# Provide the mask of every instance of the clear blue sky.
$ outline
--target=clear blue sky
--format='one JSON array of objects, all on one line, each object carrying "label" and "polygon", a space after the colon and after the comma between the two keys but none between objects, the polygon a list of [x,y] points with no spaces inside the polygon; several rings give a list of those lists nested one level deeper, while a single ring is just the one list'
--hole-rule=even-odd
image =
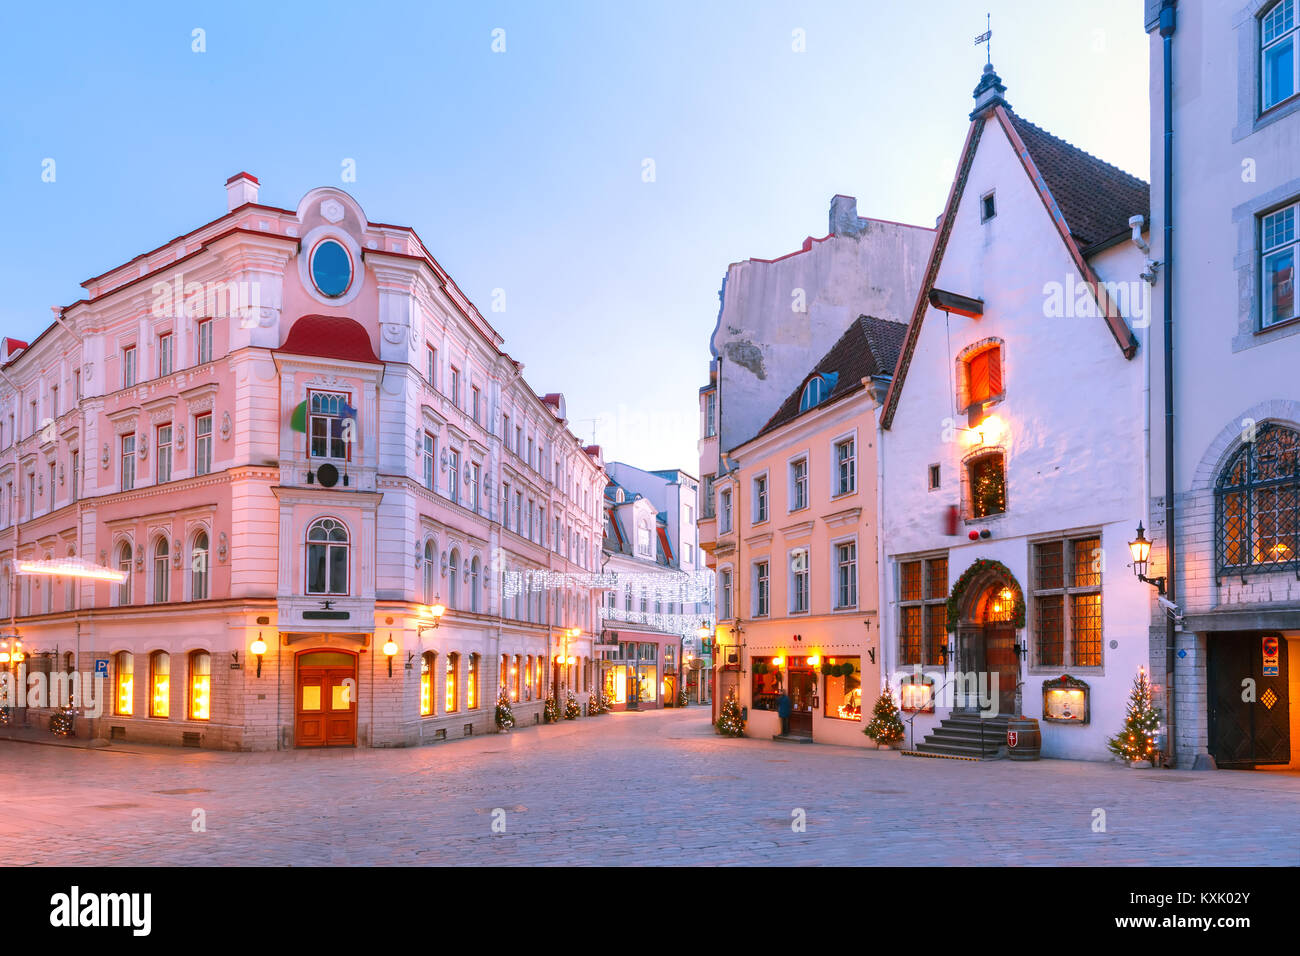
[{"label": "clear blue sky", "polygon": [[[574,430],[588,439],[593,418],[607,456],[647,467],[697,469],[697,389],[704,381],[721,280],[730,262],[794,251],[806,235],[825,235],[830,196],[855,194],[862,215],[932,225],[947,193],[985,54],[971,43],[993,12],[993,61],[1020,115],[1131,172],[1149,179],[1147,44],[1139,0],[1061,2],[721,2],[376,3],[26,4],[9,9],[0,43],[0,173],[7,216],[0,238],[0,334],[30,339],[51,321],[49,306],[79,299],[81,282],[225,212],[224,180],[241,169],[260,177],[262,202],[292,208],[315,185],[334,184],[350,190],[373,220],[412,225],[503,336],[536,391],[565,391]],[[357,182],[339,181],[344,159],[356,160]],[[206,53],[191,52],[194,28],[206,30]],[[490,312],[495,288],[506,290],[506,312]],[[55,183],[40,179],[46,157],[57,161]],[[505,29],[506,52],[490,49],[495,28]],[[655,160],[655,182],[641,179],[645,158]],[[795,29],[804,30],[806,52],[792,51]]]}]

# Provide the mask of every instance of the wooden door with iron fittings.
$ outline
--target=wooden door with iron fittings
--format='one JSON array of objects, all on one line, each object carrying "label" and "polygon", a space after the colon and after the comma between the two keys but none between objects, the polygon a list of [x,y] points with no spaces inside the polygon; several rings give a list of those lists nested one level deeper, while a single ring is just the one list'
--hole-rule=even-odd
[{"label": "wooden door with iron fittings", "polygon": [[339,651],[311,651],[297,656],[295,690],[295,747],[312,747],[355,746],[357,717],[356,692],[356,655]]}]

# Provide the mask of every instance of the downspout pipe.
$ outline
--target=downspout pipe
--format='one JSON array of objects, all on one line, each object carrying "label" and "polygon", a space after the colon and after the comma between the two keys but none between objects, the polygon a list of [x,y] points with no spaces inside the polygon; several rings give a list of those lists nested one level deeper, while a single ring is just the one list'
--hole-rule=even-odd
[{"label": "downspout pipe", "polygon": [[[1176,0],[1164,0],[1159,17],[1159,31],[1162,38],[1163,86],[1163,246],[1165,263],[1163,294],[1164,428],[1165,526],[1167,555],[1166,584],[1168,601],[1176,605],[1178,572],[1175,516],[1174,445],[1173,280],[1175,259],[1173,241],[1173,148],[1174,140],[1172,98],[1173,90],[1172,39],[1176,29]],[[1177,767],[1176,703],[1175,688],[1176,646],[1175,620],[1172,612],[1166,609],[1165,717],[1168,730],[1166,767]]]}]

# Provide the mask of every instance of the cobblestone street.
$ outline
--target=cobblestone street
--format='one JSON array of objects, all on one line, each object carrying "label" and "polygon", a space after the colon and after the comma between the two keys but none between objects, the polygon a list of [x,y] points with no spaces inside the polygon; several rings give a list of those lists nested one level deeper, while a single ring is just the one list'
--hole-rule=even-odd
[{"label": "cobblestone street", "polygon": [[[1300,776],[1288,773],[1131,770],[1116,765],[1057,761],[976,763],[907,758],[894,753],[719,738],[710,729],[707,708],[689,710],[618,714],[414,749],[232,753],[133,748],[84,749],[0,741],[0,783],[6,804],[0,827],[9,865],[631,864],[938,865],[1059,864],[1300,865]],[[204,810],[206,832],[192,832],[194,810]],[[496,808],[504,809],[505,833],[491,831]],[[1105,833],[1092,829],[1096,809],[1105,810]],[[792,829],[798,808],[806,813],[806,831]]]}]

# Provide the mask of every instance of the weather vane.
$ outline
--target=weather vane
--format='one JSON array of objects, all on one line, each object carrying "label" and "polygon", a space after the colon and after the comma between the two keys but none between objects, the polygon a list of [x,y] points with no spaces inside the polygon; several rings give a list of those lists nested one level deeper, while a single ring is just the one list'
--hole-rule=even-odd
[{"label": "weather vane", "polygon": [[986,31],[975,38],[974,43],[977,47],[981,43],[986,44],[986,62],[991,64],[991,15],[986,12]]}]

